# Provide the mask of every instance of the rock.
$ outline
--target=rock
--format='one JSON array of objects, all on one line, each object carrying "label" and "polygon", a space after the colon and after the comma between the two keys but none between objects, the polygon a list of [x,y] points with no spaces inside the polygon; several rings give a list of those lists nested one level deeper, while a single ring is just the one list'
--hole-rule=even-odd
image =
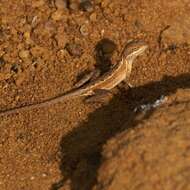
[{"label": "rock", "polygon": [[67,42],[68,41],[67,36],[65,32],[63,27],[59,27],[57,31],[57,33],[55,37],[56,40],[59,48],[64,48]]},{"label": "rock", "polygon": [[97,20],[97,16],[95,12],[90,15],[90,20],[94,22],[95,21]]},{"label": "rock", "polygon": [[84,10],[82,11],[92,12],[94,9],[92,2],[88,0],[86,0],[80,3],[80,9]]},{"label": "rock", "polygon": [[63,10],[67,8],[67,4],[66,0],[55,0],[55,5],[57,9],[62,9]]},{"label": "rock", "polygon": [[30,51],[33,57],[39,57],[43,55],[45,51],[43,47],[37,46],[35,46],[31,48]]},{"label": "rock", "polygon": [[21,50],[19,53],[19,57],[22,59],[27,59],[29,57],[30,53],[28,50]]},{"label": "rock", "polygon": [[12,75],[9,73],[0,73],[0,81],[6,80],[10,78]]},{"label": "rock", "polygon": [[171,104],[160,107],[153,111],[149,117],[139,122],[135,128],[127,129],[129,127],[126,123],[126,130],[112,138],[103,149],[103,157],[101,166],[98,172],[98,183],[94,186],[93,190],[118,190],[122,189],[145,190],[151,190],[153,189],[162,190],[164,186],[167,190],[172,190],[179,186],[178,190],[190,189],[189,179],[190,177],[190,140],[190,126],[189,128],[190,120],[190,99],[189,90],[179,90],[176,94],[171,96],[169,99],[173,100]]},{"label": "rock", "polygon": [[63,61],[65,59],[67,52],[66,50],[62,49],[58,51],[57,50],[56,54],[59,61]]},{"label": "rock", "polygon": [[0,68],[3,64],[4,66],[5,61],[4,61],[3,57],[0,57]]},{"label": "rock", "polygon": [[52,13],[51,17],[54,21],[58,21],[62,19],[64,17],[63,12],[63,10],[61,9],[60,9],[56,10],[56,11]]},{"label": "rock", "polygon": [[19,73],[17,76],[16,81],[15,79],[15,84],[18,86],[22,85],[22,84],[26,79],[26,72],[22,71],[24,72]]},{"label": "rock", "polygon": [[36,8],[39,7],[43,6],[45,3],[45,1],[43,0],[36,0],[32,2],[32,7]]},{"label": "rock", "polygon": [[89,33],[88,26],[84,24],[80,27],[80,32],[83,36],[87,36]]},{"label": "rock", "polygon": [[65,47],[67,51],[68,51],[70,55],[76,57],[80,57],[82,54],[83,53],[82,50],[81,46],[79,44],[69,43],[71,44],[66,44],[66,47]]},{"label": "rock", "polygon": [[10,69],[12,72],[17,73],[19,72],[20,68],[18,64],[13,64],[11,68]]},{"label": "rock", "polygon": [[25,35],[23,35],[27,44],[31,44],[32,42],[31,36],[29,31],[28,31],[23,34]]},{"label": "rock", "polygon": [[79,7],[77,2],[72,2],[71,4],[70,2],[69,8],[72,10],[78,10]]}]

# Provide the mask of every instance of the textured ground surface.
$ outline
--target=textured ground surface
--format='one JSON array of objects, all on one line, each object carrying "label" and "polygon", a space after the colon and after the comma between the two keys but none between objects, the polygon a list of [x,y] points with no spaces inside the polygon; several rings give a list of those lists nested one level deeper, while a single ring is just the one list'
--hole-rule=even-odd
[{"label": "textured ground surface", "polygon": [[[80,73],[98,67],[104,71],[110,63],[117,63],[120,53],[127,40],[136,39],[144,39],[149,45],[149,50],[135,61],[130,82],[135,87],[128,91],[124,90],[120,91],[116,89],[117,94],[103,105],[95,104],[88,105],[83,103],[81,99],[65,102],[61,104],[2,117],[0,123],[0,189],[5,190],[42,190],[88,190],[93,188],[101,188],[97,183],[103,184],[102,189],[106,187],[101,176],[102,150],[102,146],[111,138],[124,131],[126,138],[133,138],[134,134],[128,133],[128,128],[135,128],[139,114],[133,110],[143,104],[153,103],[163,95],[169,97],[179,89],[190,87],[190,19],[189,15],[190,5],[187,0],[171,0],[167,1],[161,0],[154,1],[148,0],[111,0],[93,0],[91,5],[82,5],[78,8],[79,4],[78,0],[71,0],[65,4],[60,0],[0,0],[0,110],[34,102],[38,102],[65,92],[70,89]],[[156,115],[151,118],[152,123],[142,124],[142,133],[150,134],[151,146],[157,145],[153,140],[155,133],[161,133],[156,136],[158,142],[164,138],[164,142],[160,146],[163,151],[151,147],[157,156],[171,150],[171,156],[180,145],[172,146],[170,150],[164,143],[170,143],[164,137],[168,131],[153,121]],[[170,114],[166,117],[163,108],[158,120],[166,126],[169,119],[177,116],[176,106],[167,109]],[[184,130],[180,130],[179,135],[168,138],[181,142],[181,138],[189,131],[184,123]],[[172,173],[178,172],[178,164],[185,164],[183,159],[174,159]],[[135,164],[139,157],[135,150],[130,154],[134,157],[127,161],[131,164],[133,158]],[[177,96],[182,102],[186,97],[186,92],[181,91]],[[148,151],[148,156],[151,151],[147,141],[143,148],[137,148]],[[121,180],[125,180],[122,175],[120,180],[114,180],[114,184],[122,185]],[[130,187],[137,185],[133,180],[128,181]],[[185,181],[186,173],[179,179],[180,183]],[[158,183],[155,178],[161,175],[161,171],[150,183]],[[158,168],[165,169],[164,164],[160,162]],[[171,102],[175,102],[177,98],[169,98]],[[180,109],[184,109],[184,104],[179,104]],[[128,150],[124,146],[125,154],[129,154]],[[147,118],[151,115],[153,111],[149,111]],[[148,141],[148,136],[142,138]],[[183,143],[190,145],[184,139]],[[103,53],[103,60],[99,53]],[[140,168],[142,176],[144,170]],[[175,183],[175,174],[174,179],[170,182]],[[151,171],[147,171],[149,177]],[[165,175],[170,174],[170,170]]]}]

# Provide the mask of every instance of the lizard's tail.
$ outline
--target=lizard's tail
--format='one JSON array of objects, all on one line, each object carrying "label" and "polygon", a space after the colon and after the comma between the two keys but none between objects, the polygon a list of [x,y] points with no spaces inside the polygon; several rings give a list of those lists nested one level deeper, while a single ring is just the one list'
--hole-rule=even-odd
[{"label": "lizard's tail", "polygon": [[48,106],[59,103],[68,99],[75,98],[73,97],[80,96],[84,96],[84,90],[80,89],[82,90],[77,89],[75,90],[73,90],[70,92],[63,94],[60,95],[43,101],[39,103],[36,103],[27,105],[23,105],[19,107],[13,108],[12,108],[5,110],[0,111],[0,116],[3,116],[15,113],[22,111],[27,111],[31,109],[39,108],[43,107]]}]

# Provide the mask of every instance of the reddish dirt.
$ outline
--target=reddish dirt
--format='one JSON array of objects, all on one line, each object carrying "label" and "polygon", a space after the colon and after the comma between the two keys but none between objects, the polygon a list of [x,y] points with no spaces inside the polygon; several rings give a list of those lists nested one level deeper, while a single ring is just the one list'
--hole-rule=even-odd
[{"label": "reddish dirt", "polygon": [[[80,98],[49,107],[22,112],[1,118],[0,127],[0,190],[19,190],[23,189],[32,190],[57,190],[90,190],[97,182],[97,173],[101,163],[102,153],[102,147],[110,138],[114,138],[116,134],[134,126],[132,122],[137,116],[134,112],[134,108],[142,104],[153,102],[162,95],[169,96],[179,88],[190,88],[190,32],[189,28],[190,22],[190,6],[187,0],[172,0],[168,1],[160,0],[155,1],[133,0],[115,0],[111,1],[105,0],[94,0],[88,10],[78,9],[79,1],[75,0],[69,1],[65,4],[60,0],[33,0],[0,0],[0,7],[0,106],[1,110],[23,105],[39,102],[67,91],[71,88],[81,73],[99,67],[104,71],[110,63],[114,64],[119,60],[121,51],[128,40],[135,39],[141,39],[149,43],[149,50],[135,61],[130,82],[135,87],[129,90],[124,89],[120,91],[116,89],[117,93],[112,99],[104,104],[84,104]],[[165,117],[158,118],[164,122]],[[123,128],[127,121],[129,126]],[[182,92],[179,97],[184,97]],[[103,52],[103,57],[99,55]]]}]

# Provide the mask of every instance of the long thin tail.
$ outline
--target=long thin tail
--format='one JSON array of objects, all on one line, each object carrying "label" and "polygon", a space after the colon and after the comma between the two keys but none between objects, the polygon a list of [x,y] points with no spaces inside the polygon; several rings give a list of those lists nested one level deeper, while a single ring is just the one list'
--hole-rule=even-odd
[{"label": "long thin tail", "polygon": [[55,97],[45,100],[39,103],[35,103],[27,105],[23,105],[19,107],[16,107],[5,110],[0,111],[0,116],[8,115],[18,112],[23,111],[27,111],[32,109],[39,108],[47,106],[51,106],[51,105],[59,103],[67,99],[69,99],[73,98],[77,96],[83,96],[82,89],[80,93],[80,90],[72,90],[72,91]]}]

